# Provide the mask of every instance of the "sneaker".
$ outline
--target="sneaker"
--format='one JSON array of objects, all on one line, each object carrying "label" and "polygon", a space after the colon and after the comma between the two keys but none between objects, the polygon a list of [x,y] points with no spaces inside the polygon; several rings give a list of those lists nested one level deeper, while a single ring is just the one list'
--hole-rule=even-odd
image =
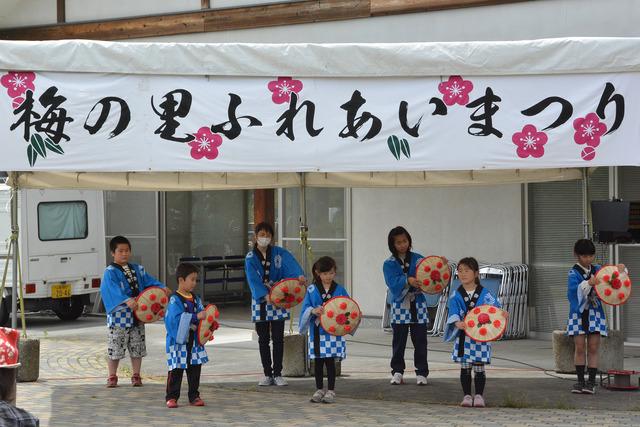
[{"label": "sneaker", "polygon": [[139,387],[143,386],[142,382],[141,377],[139,374],[133,374],[131,378],[131,382],[133,387]]},{"label": "sneaker", "polygon": [[465,395],[462,402],[461,402],[460,406],[465,407],[472,407],[473,405],[473,399],[471,395]]},{"label": "sneaker", "polygon": [[578,382],[573,385],[571,392],[576,394],[580,394],[583,393],[583,390],[586,386],[584,382]]},{"label": "sneaker", "polygon": [[476,407],[485,407],[485,402],[482,395],[476,394],[473,399],[473,406]]},{"label": "sneaker", "polygon": [[176,399],[170,399],[166,401],[166,404],[167,408],[171,408],[171,409],[179,407]]},{"label": "sneaker", "polygon": [[392,378],[390,382],[390,384],[394,385],[398,385],[403,384],[403,374],[398,372],[394,373]]},{"label": "sneaker", "polygon": [[273,377],[269,376],[265,376],[259,381],[258,386],[270,386],[274,384],[274,380]]},{"label": "sneaker", "polygon": [[427,385],[427,379],[426,377],[421,375],[417,375],[416,380],[417,385],[421,386],[426,385]]},{"label": "sneaker", "polygon": [[205,406],[205,404],[203,400],[199,397],[197,397],[189,404],[192,406]]},{"label": "sneaker", "polygon": [[110,375],[107,379],[107,386],[108,388],[112,388],[117,387],[118,379],[117,375]]},{"label": "sneaker", "polygon": [[310,400],[313,403],[320,403],[325,395],[325,391],[321,389],[318,389],[312,396]]},{"label": "sneaker", "polygon": [[582,389],[582,393],[589,394],[595,394],[596,385],[594,381],[588,381],[583,385]]},{"label": "sneaker", "polygon": [[288,384],[288,382],[281,376],[275,376],[273,379],[273,383],[277,386],[287,386]]},{"label": "sneaker", "polygon": [[322,402],[327,404],[334,403],[335,401],[335,392],[332,390],[328,390],[324,395],[322,399]]}]

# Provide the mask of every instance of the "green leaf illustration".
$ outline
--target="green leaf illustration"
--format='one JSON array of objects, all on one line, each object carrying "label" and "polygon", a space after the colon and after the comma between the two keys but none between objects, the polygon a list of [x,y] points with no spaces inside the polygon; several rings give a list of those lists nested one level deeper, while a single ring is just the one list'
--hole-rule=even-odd
[{"label": "green leaf illustration", "polygon": [[64,152],[61,146],[57,144],[54,143],[50,138],[46,138],[44,142],[46,147],[49,151],[52,151],[58,154],[64,154]]},{"label": "green leaf illustration", "polygon": [[400,159],[400,142],[397,136],[393,135],[387,139],[388,146],[390,150],[394,157],[398,160]]},{"label": "green leaf illustration", "polygon": [[30,139],[31,145],[37,154],[41,157],[46,158],[46,153],[45,144],[43,138],[38,134],[33,134]]},{"label": "green leaf illustration", "polygon": [[408,158],[410,158],[411,157],[410,148],[408,141],[406,139],[402,139],[400,142],[400,146],[403,154]]},{"label": "green leaf illustration", "polygon": [[36,151],[33,147],[32,145],[29,145],[27,149],[27,153],[30,166],[32,167],[34,166],[38,155]]}]

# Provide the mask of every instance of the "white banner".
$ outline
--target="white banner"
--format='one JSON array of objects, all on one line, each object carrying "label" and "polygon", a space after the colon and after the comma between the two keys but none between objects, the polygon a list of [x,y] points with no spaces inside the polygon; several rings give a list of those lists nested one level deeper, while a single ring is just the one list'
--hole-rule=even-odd
[{"label": "white banner", "polygon": [[640,73],[481,77],[333,78],[157,76],[48,72],[42,73],[1,71],[0,102],[0,171],[59,171],[330,172],[474,170],[640,165],[640,126],[637,96],[640,91]]}]

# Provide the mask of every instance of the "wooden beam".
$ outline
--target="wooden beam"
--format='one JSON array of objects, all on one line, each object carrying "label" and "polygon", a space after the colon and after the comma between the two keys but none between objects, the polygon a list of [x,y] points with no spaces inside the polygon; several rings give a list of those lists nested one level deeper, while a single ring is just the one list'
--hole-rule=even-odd
[{"label": "wooden beam", "polygon": [[[375,16],[403,14],[447,9],[512,3],[532,0],[308,0],[286,3],[252,6],[224,9],[205,9],[195,12],[140,17],[89,22],[16,28],[0,30],[0,40],[43,40],[78,39],[114,40],[233,30],[365,18]],[[58,0],[58,20],[64,20],[64,0]],[[210,1],[201,0],[202,7]]]},{"label": "wooden beam", "polygon": [[496,5],[526,1],[531,0],[370,0],[371,4],[370,12],[371,16],[392,15],[412,13],[427,12],[439,10]]},{"label": "wooden beam", "polygon": [[315,1],[306,1],[226,10],[221,13],[206,14],[205,18],[205,31],[220,31],[288,25],[361,18],[369,17],[369,0],[317,0]]},{"label": "wooden beam", "polygon": [[274,226],[275,217],[274,190],[272,189],[258,189],[254,191],[254,224],[257,224],[261,222],[266,222]]},{"label": "wooden beam", "polygon": [[57,0],[57,23],[64,23],[66,20],[66,9],[65,0]]}]

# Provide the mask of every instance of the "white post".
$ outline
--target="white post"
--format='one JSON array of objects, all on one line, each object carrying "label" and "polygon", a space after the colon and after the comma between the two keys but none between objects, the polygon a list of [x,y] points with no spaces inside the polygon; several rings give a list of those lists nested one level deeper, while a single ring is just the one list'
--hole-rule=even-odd
[{"label": "white post", "polygon": [[18,223],[18,200],[17,177],[15,173],[12,173],[13,180],[11,190],[11,239],[10,246],[13,250],[12,255],[12,284],[11,307],[11,311],[12,315],[11,320],[11,325],[13,329],[17,329],[17,298],[19,290],[18,289],[18,249],[17,251],[19,230]]}]

